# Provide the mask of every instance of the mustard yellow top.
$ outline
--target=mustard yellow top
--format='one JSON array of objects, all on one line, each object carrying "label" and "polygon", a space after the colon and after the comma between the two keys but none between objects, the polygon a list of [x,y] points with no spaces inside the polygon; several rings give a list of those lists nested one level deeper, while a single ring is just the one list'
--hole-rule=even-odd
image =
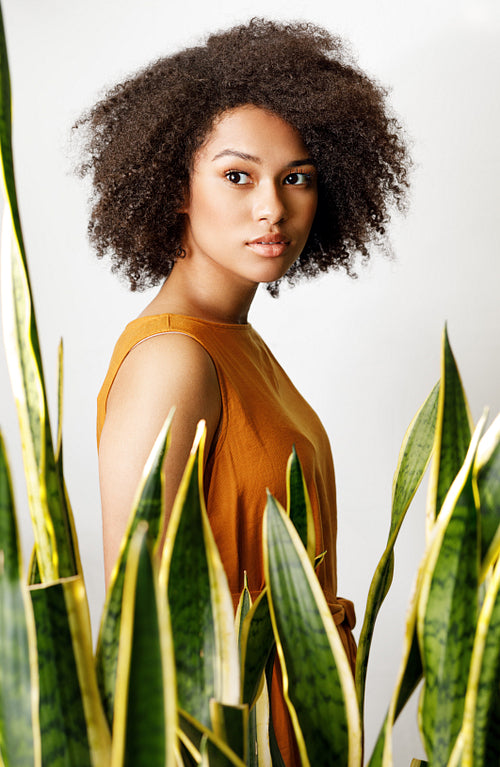
[{"label": "mustard yellow top", "polygon": [[336,597],[336,502],[334,469],[328,437],[318,417],[294,386],[261,338],[250,324],[225,324],[177,315],[163,314],[136,319],[127,325],[114,350],[109,369],[98,398],[97,434],[99,440],[105,417],[107,397],[118,370],[127,354],[135,345],[152,336],[169,332],[184,333],[202,345],[214,363],[220,387],[222,406],[218,436],[206,464],[204,479],[207,511],[236,606],[243,586],[243,577],[246,570],[252,599],[263,589],[262,518],[266,502],[266,487],[282,505],[286,505],[286,472],[287,462],[294,444],[301,463],[310,495],[315,523],[317,554],[326,551],[324,559],[316,572],[352,664],[355,656],[355,647],[350,630],[354,625],[354,610],[351,602]]}]

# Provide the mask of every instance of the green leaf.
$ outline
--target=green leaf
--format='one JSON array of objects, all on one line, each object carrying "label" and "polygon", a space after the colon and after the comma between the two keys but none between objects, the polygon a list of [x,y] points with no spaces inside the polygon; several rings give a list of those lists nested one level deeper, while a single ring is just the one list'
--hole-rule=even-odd
[{"label": "green leaf", "polygon": [[252,603],[250,592],[248,588],[247,574],[245,570],[244,575],[244,586],[242,591],[240,597],[235,617],[235,625],[238,642],[238,647],[240,651],[240,662],[242,658],[241,652],[242,650],[242,633],[243,623],[251,607]]},{"label": "green leaf", "polygon": [[230,706],[213,699],[210,702],[210,708],[213,732],[218,737],[247,764],[248,736],[248,706],[244,705]]},{"label": "green leaf", "polygon": [[36,701],[38,690],[36,673],[31,673],[32,663],[36,669],[36,645],[31,607],[26,598],[26,591],[22,584],[21,557],[10,474],[3,439],[0,433],[0,762],[7,767],[29,767],[35,764],[40,766],[40,742],[37,705],[32,704]]},{"label": "green leaf", "polygon": [[427,531],[428,535],[440,511],[445,498],[452,483],[464,462],[471,437],[471,419],[468,406],[458,370],[445,326],[443,335],[441,365],[441,379],[439,395],[433,459],[429,488],[427,510]]},{"label": "green leaf", "polygon": [[481,527],[481,556],[483,568],[483,574],[493,564],[500,551],[500,418],[499,414],[493,423],[480,441],[476,462],[477,482],[480,501]]},{"label": "green leaf", "polygon": [[492,577],[486,591],[477,626],[470,668],[470,673],[465,700],[462,767],[481,767],[500,763],[500,560],[498,560]]},{"label": "green leaf", "polygon": [[5,210],[2,237],[2,314],[7,361],[19,418],[28,495],[35,534],[38,562],[43,580],[50,581],[80,573],[81,567],[72,514],[67,501],[67,495],[56,466],[49,421],[41,357],[26,260],[22,238],[16,194],[12,158],[11,130],[10,85],[3,23],[0,23],[0,75],[1,79],[0,128],[0,143],[3,175],[8,203]]},{"label": "green leaf", "polygon": [[131,541],[139,523],[143,521],[148,522],[148,535],[151,541],[157,541],[160,532],[163,509],[163,487],[164,483],[163,466],[168,446],[173,412],[171,410],[156,440],[144,469],[125,533],[121,545],[117,562],[113,570],[102,616],[96,654],[96,664],[99,687],[104,704],[107,720],[111,727],[113,719],[116,675],[124,582],[126,567]]},{"label": "green leaf", "polygon": [[[272,767],[286,767],[283,760],[277,739],[273,724],[272,707],[271,695],[269,695],[269,714],[268,731],[269,751]],[[274,644],[270,655],[266,663],[265,672],[265,678],[268,691],[272,691],[273,679],[275,668],[276,655],[277,651],[276,644]]]},{"label": "green leaf", "polygon": [[[262,723],[257,719],[258,715],[257,706],[255,706],[248,712],[247,741],[247,752],[248,756],[246,762],[249,767],[259,767],[259,751],[264,750],[267,746],[259,742]],[[252,604],[251,596],[248,587],[246,572],[244,574],[244,587],[241,593],[235,619],[235,624],[238,637],[238,644],[240,652],[240,668],[244,669],[244,660],[242,640],[243,628],[244,621],[250,611]],[[269,711],[268,703],[263,712],[259,706],[259,717],[266,716],[265,726],[266,738],[268,729]],[[261,695],[267,697],[267,690],[263,689]]]},{"label": "green leaf", "polygon": [[87,611],[85,592],[81,576],[75,576],[49,585],[32,586],[29,590],[33,607],[37,638],[40,697],[39,712],[42,746],[42,767],[87,767],[109,767],[110,738],[102,709],[93,668],[90,625],[83,614]]},{"label": "green leaf", "polygon": [[157,592],[156,577],[148,546],[147,522],[140,522],[131,541],[125,577],[119,649],[111,767],[135,767],[141,763],[152,767],[175,767],[175,758],[177,718],[176,713],[175,672],[171,632],[166,610],[162,608]]},{"label": "green leaf", "polygon": [[179,725],[181,732],[180,736],[184,744],[192,744],[199,753],[205,747],[211,767],[245,767],[245,763],[230,748],[226,743],[208,728],[185,711],[179,708]]},{"label": "green leaf", "polygon": [[413,419],[404,437],[393,482],[393,492],[390,530],[387,545],[374,574],[368,596],[364,620],[359,642],[356,663],[356,685],[361,717],[363,714],[367,666],[376,618],[392,581],[394,562],[394,548],[403,520],[428,465],[433,447],[439,389],[439,382],[433,389]]},{"label": "green leaf", "polygon": [[427,754],[432,764],[446,764],[461,728],[470,661],[477,617],[477,598],[479,579],[479,552],[478,519],[473,484],[473,466],[481,431],[485,421],[484,415],[476,429],[464,464],[446,497],[432,535],[426,567],[423,574],[419,598],[417,627],[424,672],[424,688],[420,703],[420,725]]},{"label": "green leaf", "polygon": [[209,706],[210,697],[231,705],[239,704],[239,667],[232,601],[225,574],[209,523],[203,496],[203,450],[206,426],[201,421],[171,515],[163,553],[160,579],[166,583],[170,608],[174,642],[179,706],[209,728],[211,722]]},{"label": "green leaf", "polygon": [[254,705],[262,685],[262,679],[266,664],[274,646],[274,636],[269,609],[267,589],[263,589],[253,604],[243,624],[241,641],[242,673],[241,698],[242,702],[248,704],[250,708]]},{"label": "green leaf", "polygon": [[371,756],[368,767],[379,767],[383,764],[392,767],[392,729],[394,723],[418,685],[422,677],[422,665],[416,632],[416,599],[414,598],[411,604],[405,634],[403,659],[389,710],[385,718]]},{"label": "green leaf", "polygon": [[313,564],[316,552],[316,539],[313,514],[307,487],[300,462],[294,445],[292,452],[288,461],[286,478],[287,490],[287,512],[290,518],[298,532],[301,540],[308,553],[310,560]]},{"label": "green leaf", "polygon": [[361,760],[361,737],[359,725],[359,715],[353,678],[338,632],[316,576],[294,526],[272,496],[269,496],[264,516],[263,544],[265,573],[271,617],[283,676],[284,697],[289,709],[303,765],[359,765]]},{"label": "green leaf", "polygon": [[19,215],[15,182],[12,150],[11,109],[11,96],[9,66],[2,12],[0,6],[0,146],[6,195],[12,210],[12,216],[17,236],[22,252],[24,251]]}]

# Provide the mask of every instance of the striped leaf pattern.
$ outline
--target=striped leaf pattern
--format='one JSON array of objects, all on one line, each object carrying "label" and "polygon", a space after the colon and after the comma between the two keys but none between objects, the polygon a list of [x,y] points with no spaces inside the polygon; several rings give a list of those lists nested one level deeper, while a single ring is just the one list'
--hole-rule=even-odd
[{"label": "striped leaf pattern", "polygon": [[306,483],[298,456],[294,446],[287,465],[286,486],[287,484],[287,512],[297,531],[303,544],[307,551],[310,560],[313,564],[316,553],[316,546],[314,522],[311,505]]},{"label": "striped leaf pattern", "polygon": [[148,522],[148,537],[154,544],[157,540],[160,531],[163,508],[163,466],[168,446],[173,411],[167,418],[153,446],[142,476],[130,516],[126,532],[122,541],[118,559],[112,574],[103,611],[96,653],[96,664],[99,687],[110,728],[113,721],[116,675],[125,572],[131,540],[140,522]]},{"label": "striped leaf pattern", "polygon": [[290,520],[274,499],[269,496],[264,518],[264,563],[272,622],[284,680],[284,693],[294,727],[303,765],[360,765],[361,757],[359,717],[354,684],[342,644],[325,599],[299,536]]},{"label": "striped leaf pattern", "polygon": [[226,704],[237,705],[239,701],[239,667],[232,601],[225,574],[210,527],[203,497],[203,452],[206,427],[201,421],[171,515],[163,554],[160,578],[167,589],[174,641],[179,706],[206,727],[211,728],[209,701],[212,697]]},{"label": "striped leaf pattern", "polygon": [[[269,718],[270,714],[268,693],[263,674],[260,674],[261,680],[261,691],[251,708],[248,715],[248,734],[247,763],[248,767],[267,767],[272,763],[269,751]],[[239,602],[235,620],[238,637],[238,641],[240,653],[241,687],[240,701],[243,701],[244,689],[245,661],[249,623],[246,619],[252,607],[251,597],[247,585],[246,575],[245,574],[244,587]],[[269,614],[267,609],[267,622],[272,635],[263,641],[274,646],[274,638]],[[245,626],[245,647],[243,647],[243,626]]]},{"label": "striped leaf pattern", "polygon": [[356,687],[362,718],[363,713],[368,659],[376,618],[392,582],[394,563],[394,547],[403,521],[410,504],[421,481],[430,460],[434,440],[439,384],[436,384],[424,403],[416,414],[407,431],[400,451],[398,463],[393,482],[393,490],[390,531],[386,548],[378,564],[370,586],[363,625],[360,636],[356,664]]},{"label": "striped leaf pattern", "polygon": [[167,615],[161,606],[157,591],[157,581],[149,549],[147,523],[141,521],[131,540],[125,576],[123,606],[120,635],[111,767],[134,767],[139,764],[146,764],[150,767],[174,767],[175,761],[177,719],[176,715],[175,672],[170,628]]},{"label": "striped leaf pattern", "polygon": [[46,581],[81,573],[81,568],[71,509],[67,501],[67,494],[56,465],[50,428],[39,342],[17,202],[12,155],[10,80],[3,23],[0,12],[0,145],[3,177],[7,200],[2,236],[2,292],[3,326],[8,365],[20,423],[27,485],[41,575]]},{"label": "striped leaf pattern", "polygon": [[257,598],[248,613],[242,627],[241,643],[242,671],[242,684],[241,701],[252,707],[259,693],[261,687],[263,674],[274,645],[274,636],[269,609],[267,588]]},{"label": "striped leaf pattern", "polygon": [[500,413],[480,441],[476,463],[477,483],[480,500],[481,524],[481,556],[483,572],[487,570],[494,562],[500,549]]},{"label": "striped leaf pattern", "polygon": [[40,764],[40,748],[37,703],[37,676],[31,673],[30,654],[36,664],[36,651],[34,647],[33,619],[22,582],[21,560],[10,474],[3,439],[0,434],[0,762],[7,767],[30,767]]},{"label": "striped leaf pattern", "polygon": [[492,765],[500,763],[500,560],[499,558],[488,587],[479,617],[472,656],[470,673],[465,701],[465,709],[463,731],[463,744],[462,767],[477,767],[484,765]]},{"label": "striped leaf pattern", "polygon": [[180,731],[179,736],[182,742],[189,746],[189,752],[195,755],[194,763],[200,763],[200,752],[206,751],[205,759],[206,763],[213,767],[246,767],[245,763],[240,758],[231,748],[210,729],[206,727],[200,722],[185,711],[179,708],[179,725]]},{"label": "striped leaf pattern", "polygon": [[419,595],[417,627],[424,671],[424,688],[420,705],[420,724],[426,750],[431,765],[447,764],[462,723],[465,696],[478,608],[479,557],[478,516],[473,486],[473,465],[481,432],[485,419],[484,415],[477,427],[464,464],[448,493],[430,543]]},{"label": "striped leaf pattern", "polygon": [[96,676],[90,673],[92,653],[90,627],[88,623],[85,634],[81,631],[86,622],[83,614],[87,609],[83,582],[79,575],[56,583],[29,587],[36,626],[40,696],[39,707],[43,767],[56,767],[70,765],[105,767],[109,762],[109,751],[110,741],[97,690]]},{"label": "striped leaf pattern", "polygon": [[440,511],[448,490],[463,464],[471,438],[471,417],[457,366],[449,341],[446,327],[443,334],[441,361],[441,377],[434,447],[434,456],[429,484],[427,511],[427,535],[429,536],[435,520]]}]

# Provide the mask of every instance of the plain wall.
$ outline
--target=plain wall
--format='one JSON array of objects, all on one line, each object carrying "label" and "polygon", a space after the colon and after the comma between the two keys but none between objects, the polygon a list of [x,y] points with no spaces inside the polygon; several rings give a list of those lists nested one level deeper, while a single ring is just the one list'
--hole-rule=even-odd
[{"label": "plain wall", "polygon": [[[488,403],[493,417],[500,408],[500,324],[498,236],[500,104],[498,95],[500,14],[496,0],[383,1],[257,0],[250,2],[186,0],[177,6],[158,0],[4,0],[3,6],[12,77],[15,162],[19,199],[32,280],[53,423],[55,429],[57,345],[62,334],[65,346],[65,393],[64,436],[66,477],[78,531],[95,633],[104,598],[100,516],[95,439],[95,401],[115,341],[124,326],[152,296],[130,293],[92,253],[86,239],[87,189],[71,172],[70,127],[79,114],[96,100],[101,90],[156,57],[197,41],[206,33],[258,15],[279,19],[305,19],[319,23],[349,39],[362,67],[392,89],[391,100],[412,139],[415,163],[410,210],[405,219],[396,214],[391,225],[393,260],[377,255],[356,281],[337,273],[283,292],[277,302],[260,290],[249,318],[321,417],[329,434],[336,466],[339,516],[339,593],[355,600],[360,630],[369,584],[388,532],[392,478],[401,442],[409,422],[439,376],[440,338],[446,320],[475,421]],[[419,491],[397,545],[395,583],[380,616],[374,640],[367,688],[367,751],[371,747],[383,717],[398,668],[405,611],[424,540],[425,491]],[[2,349],[0,360],[0,421],[10,452],[26,560],[32,545],[16,418]],[[422,756],[413,705],[396,729],[395,765],[409,765],[411,757]]]}]

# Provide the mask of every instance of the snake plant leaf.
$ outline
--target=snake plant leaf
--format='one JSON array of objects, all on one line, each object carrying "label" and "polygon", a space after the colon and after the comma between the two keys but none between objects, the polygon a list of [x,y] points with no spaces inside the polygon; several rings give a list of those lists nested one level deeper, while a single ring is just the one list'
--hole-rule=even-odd
[{"label": "snake plant leaf", "polygon": [[402,444],[393,483],[391,522],[387,545],[378,564],[371,583],[367,601],[364,620],[359,640],[356,664],[356,685],[361,717],[363,716],[367,666],[376,618],[391,584],[393,575],[394,559],[394,547],[406,513],[425,472],[431,456],[434,437],[439,389],[439,382],[433,389],[409,425]]},{"label": "snake plant leaf", "polygon": [[6,207],[2,227],[2,314],[5,345],[9,370],[21,427],[23,454],[29,501],[35,535],[35,543],[43,577],[54,580],[58,577],[56,536],[53,522],[49,513],[45,483],[45,461],[47,413],[42,381],[30,341],[31,305],[28,290],[27,277],[22,264],[17,245],[12,235],[9,213]]},{"label": "snake plant leaf", "polygon": [[462,767],[481,767],[500,763],[500,584],[500,558],[496,563],[492,578],[488,585],[478,621],[471,660],[470,673],[465,700],[465,705],[462,734],[463,742]]},{"label": "snake plant leaf", "polygon": [[145,521],[148,525],[148,538],[157,543],[160,534],[163,511],[163,489],[164,483],[163,466],[170,439],[170,430],[174,412],[173,408],[166,419],[154,444],[145,466],[133,504],[126,531],[121,543],[119,555],[112,573],[102,616],[96,652],[97,677],[108,723],[111,727],[113,720],[116,676],[123,593],[126,565],[131,541],[139,523]]},{"label": "snake plant leaf", "polygon": [[12,144],[11,91],[7,49],[2,11],[0,6],[0,146],[6,195],[12,211],[12,219],[21,251],[24,255],[24,248],[18,206],[14,172]]},{"label": "snake plant leaf", "polygon": [[241,646],[243,622],[250,609],[252,602],[250,593],[248,586],[247,574],[245,570],[244,575],[244,585],[238,604],[235,617],[235,626],[238,642],[238,647],[240,651],[240,664],[241,662]]},{"label": "snake plant leaf", "polygon": [[[269,706],[270,712],[268,728],[269,753],[272,767],[286,767],[279,746],[274,728],[272,710],[271,695],[269,695]],[[265,669],[265,682],[269,691],[272,691],[273,679],[275,671],[276,654],[277,652],[276,644],[274,644],[270,655],[267,661]]]},{"label": "snake plant leaf", "polygon": [[199,753],[204,746],[206,740],[206,749],[208,753],[209,763],[212,767],[246,767],[245,763],[239,757],[222,739],[183,709],[178,709],[180,734],[179,732],[179,737],[183,743],[188,746],[193,754],[192,747]]},{"label": "snake plant leaf", "polygon": [[57,432],[55,458],[61,475],[63,474],[62,469],[63,462],[62,457],[62,435],[63,413],[63,399],[64,377],[64,359],[63,342],[61,337],[59,344],[58,353],[58,395],[57,400],[58,406],[57,411],[58,415],[57,422]]},{"label": "snake plant leaf", "polygon": [[263,530],[264,565],[271,618],[283,676],[284,695],[292,720],[303,766],[319,767],[323,765],[361,765],[361,738],[359,714],[353,678],[339,635],[322,591],[295,527],[273,497],[269,495],[264,517]]},{"label": "snake plant leaf", "polygon": [[410,605],[405,634],[403,658],[390,706],[382,726],[371,756],[368,767],[392,767],[392,731],[394,723],[422,679],[422,665],[416,632],[416,609],[417,601],[415,595]]},{"label": "snake plant leaf", "polygon": [[109,767],[110,737],[98,691],[93,663],[92,642],[85,590],[81,576],[74,576],[51,584],[41,584],[29,588],[36,626],[40,698],[39,709],[43,767],[71,767],[76,764],[80,767]]},{"label": "snake plant leaf", "polygon": [[443,333],[441,360],[441,379],[439,395],[432,466],[428,490],[427,507],[427,537],[428,537],[450,487],[464,462],[471,438],[472,421],[457,365],[450,345],[446,326]]},{"label": "snake plant leaf", "polygon": [[428,763],[427,761],[419,759],[412,759],[412,761],[410,767],[427,767]]},{"label": "snake plant leaf", "polygon": [[[245,570],[244,577],[244,587],[241,593],[235,617],[235,624],[238,641],[238,646],[240,654],[240,669],[243,668],[242,651],[241,638],[242,640],[242,628],[243,622],[250,609],[252,602],[250,593],[248,587],[247,575]],[[247,737],[247,750],[246,748],[247,757],[246,762],[249,767],[258,767],[257,723],[256,720],[256,713],[255,708],[248,712]]]},{"label": "snake plant leaf", "polygon": [[146,764],[150,767],[174,767],[177,742],[176,733],[177,723],[175,685],[175,671],[171,633],[165,601],[159,598],[156,583],[157,579],[148,544],[148,525],[143,521],[138,525],[130,543],[125,576],[116,687],[111,767],[134,767],[139,764]]},{"label": "snake plant leaf", "polygon": [[[429,545],[425,551],[418,571],[414,591],[408,608],[403,645],[403,652],[400,667],[387,714],[370,760],[368,767],[393,767],[392,734],[394,722],[422,676],[422,660],[418,643],[416,639],[417,625],[417,609],[419,605],[424,578],[432,567],[431,555],[435,550]],[[463,467],[449,492],[447,499],[447,511],[445,515],[441,514],[433,531],[434,540],[442,540],[446,524],[462,489],[464,474],[468,469]],[[471,467],[472,455],[469,460],[468,471]],[[479,431],[476,436],[476,448],[479,435]],[[484,421],[479,425],[481,429]],[[466,474],[466,478],[471,475]]]},{"label": "snake plant leaf", "polygon": [[163,552],[160,580],[165,583],[168,595],[174,640],[179,705],[209,729],[211,723],[209,704],[210,697],[232,706],[239,704],[239,662],[232,601],[226,577],[208,520],[203,494],[203,452],[206,429],[204,422],[199,423],[192,450],[171,513]]},{"label": "snake plant leaf", "polygon": [[[271,724],[270,719],[271,714],[270,710],[269,693],[269,689],[264,678],[262,691],[249,714],[249,744],[248,767],[271,767],[272,763],[271,757],[269,737]],[[253,745],[253,751],[250,753],[250,745]],[[254,731],[250,731],[250,726],[254,727]]]},{"label": "snake plant leaf", "polygon": [[[263,673],[261,673],[261,690],[248,715],[248,736],[247,763],[248,767],[271,767],[271,756],[269,750],[269,719],[270,715],[268,691]],[[245,648],[243,645],[243,630],[244,622],[252,606],[252,601],[247,585],[246,573],[245,573],[243,590],[240,597],[235,620],[238,636],[238,642],[240,650],[240,667],[242,671],[242,682],[241,689],[244,690],[243,673],[245,662],[244,657],[246,653],[248,638],[248,622],[246,626]],[[270,632],[268,642],[274,647],[274,638],[268,610],[267,611],[267,622]],[[259,649],[258,638],[254,646]]]},{"label": "snake plant leaf", "polygon": [[481,547],[482,575],[486,573],[498,556],[500,549],[500,413],[482,438],[479,445],[476,461],[477,483],[480,500],[481,528]]},{"label": "snake plant leaf", "polygon": [[432,764],[447,764],[461,727],[478,606],[479,558],[478,516],[473,478],[474,462],[479,440],[486,418],[484,414],[476,427],[465,461],[447,495],[432,533],[426,567],[423,573],[418,603],[417,628],[424,672],[424,686],[419,708],[420,726],[427,755]]},{"label": "snake plant leaf", "polygon": [[235,706],[230,706],[222,703],[212,698],[210,704],[210,708],[213,732],[222,740],[247,764],[248,738],[248,706],[243,704]]},{"label": "snake plant leaf", "polygon": [[42,582],[37,559],[36,552],[36,548],[34,545],[31,555],[28,570],[28,585],[36,585]]},{"label": "snake plant leaf", "polygon": [[310,560],[313,564],[316,552],[316,539],[313,515],[308,491],[300,462],[294,445],[287,464],[286,480],[287,494],[287,512],[296,528],[304,546],[307,551]]},{"label": "snake plant leaf", "polygon": [[241,687],[241,700],[252,708],[262,688],[262,680],[266,665],[275,643],[273,629],[269,609],[267,589],[264,589],[256,599],[243,622],[241,638],[241,666],[242,670]]},{"label": "snake plant leaf", "polygon": [[36,659],[36,640],[31,608],[22,579],[21,556],[9,468],[3,440],[0,433],[0,763],[7,767],[40,767],[40,740],[38,718]]},{"label": "snake plant leaf", "polygon": [[[261,691],[264,671],[274,645],[274,636],[269,611],[266,588],[254,603],[241,628],[241,653],[242,685],[241,700],[252,708]],[[324,554],[315,558],[315,538],[314,523],[310,501],[300,462],[294,447],[287,464],[287,512],[297,531],[312,563],[316,566],[321,563]]]},{"label": "snake plant leaf", "polygon": [[20,425],[26,478],[41,576],[46,581],[81,573],[81,567],[71,510],[67,503],[67,495],[58,475],[52,442],[39,343],[17,203],[12,156],[10,82],[3,23],[0,18],[0,145],[3,177],[7,201],[2,234],[2,311],[6,354]]}]

